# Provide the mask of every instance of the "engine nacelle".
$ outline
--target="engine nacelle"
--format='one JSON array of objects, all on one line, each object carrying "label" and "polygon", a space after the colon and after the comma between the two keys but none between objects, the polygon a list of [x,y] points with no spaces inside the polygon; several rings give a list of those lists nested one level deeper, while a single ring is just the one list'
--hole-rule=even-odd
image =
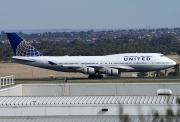
[{"label": "engine nacelle", "polygon": [[82,69],[82,73],[92,75],[96,74],[95,73],[95,69],[90,67],[85,67]]},{"label": "engine nacelle", "polygon": [[108,68],[107,70],[107,74],[111,76],[117,76],[118,74],[118,69]]}]

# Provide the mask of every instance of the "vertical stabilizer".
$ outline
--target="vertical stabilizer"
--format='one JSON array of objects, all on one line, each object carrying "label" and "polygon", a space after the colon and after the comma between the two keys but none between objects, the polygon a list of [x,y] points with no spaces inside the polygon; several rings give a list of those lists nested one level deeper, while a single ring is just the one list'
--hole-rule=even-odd
[{"label": "vertical stabilizer", "polygon": [[31,45],[26,41],[20,37],[20,36],[15,33],[6,33],[7,35],[12,48],[13,48],[14,54],[17,56],[26,56],[30,57],[33,56],[31,57],[36,56],[43,56],[42,54]]}]

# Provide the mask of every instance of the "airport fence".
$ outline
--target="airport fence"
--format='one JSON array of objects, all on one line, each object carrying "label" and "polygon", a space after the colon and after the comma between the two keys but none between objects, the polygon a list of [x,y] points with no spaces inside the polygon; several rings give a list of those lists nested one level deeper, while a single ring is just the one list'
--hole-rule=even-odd
[{"label": "airport fence", "polygon": [[9,86],[14,85],[14,75],[12,75],[10,76],[0,77],[0,88],[6,87]]}]

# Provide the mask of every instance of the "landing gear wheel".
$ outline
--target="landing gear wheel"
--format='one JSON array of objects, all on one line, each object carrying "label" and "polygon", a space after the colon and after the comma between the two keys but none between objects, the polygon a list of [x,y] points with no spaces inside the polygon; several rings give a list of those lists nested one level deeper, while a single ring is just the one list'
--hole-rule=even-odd
[{"label": "landing gear wheel", "polygon": [[95,78],[95,75],[89,75],[88,78]]},{"label": "landing gear wheel", "polygon": [[103,78],[103,75],[99,75],[98,78]]},{"label": "landing gear wheel", "polygon": [[103,78],[103,75],[101,73],[97,73],[96,76],[96,78]]},{"label": "landing gear wheel", "polygon": [[98,74],[96,75],[89,75],[88,78],[103,78],[103,75]]}]

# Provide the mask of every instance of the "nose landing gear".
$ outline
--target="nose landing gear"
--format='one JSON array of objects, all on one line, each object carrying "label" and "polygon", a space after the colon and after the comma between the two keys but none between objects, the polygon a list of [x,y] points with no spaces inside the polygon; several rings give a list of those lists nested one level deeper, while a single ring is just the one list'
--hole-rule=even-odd
[{"label": "nose landing gear", "polygon": [[103,75],[99,73],[98,73],[94,75],[89,75],[88,78],[103,78]]}]

